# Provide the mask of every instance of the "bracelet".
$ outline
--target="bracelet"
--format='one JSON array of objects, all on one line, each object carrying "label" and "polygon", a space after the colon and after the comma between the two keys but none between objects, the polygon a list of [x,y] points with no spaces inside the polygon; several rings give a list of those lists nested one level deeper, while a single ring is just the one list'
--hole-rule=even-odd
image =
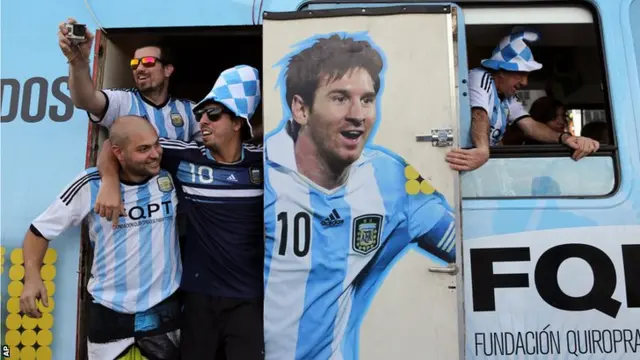
[{"label": "bracelet", "polygon": [[562,139],[564,135],[568,135],[571,136],[573,135],[569,132],[565,132],[567,131],[561,133],[558,139],[558,143],[561,144],[563,144]]}]

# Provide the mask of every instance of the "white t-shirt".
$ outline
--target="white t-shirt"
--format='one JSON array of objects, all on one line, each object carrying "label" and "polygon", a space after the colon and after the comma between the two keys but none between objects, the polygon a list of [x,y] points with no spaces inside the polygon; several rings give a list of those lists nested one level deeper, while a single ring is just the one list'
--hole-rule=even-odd
[{"label": "white t-shirt", "polygon": [[135,115],[143,117],[150,121],[157,130],[159,137],[184,141],[189,142],[193,140],[201,140],[200,129],[192,110],[196,103],[189,100],[182,100],[169,97],[165,103],[157,106],[150,102],[142,95],[138,89],[134,88],[132,89],[107,89],[101,90],[106,96],[107,100],[106,109],[106,113],[102,119],[92,114],[89,114],[91,121],[101,125],[109,129],[115,120],[119,117],[127,115]]},{"label": "white t-shirt", "polygon": [[471,108],[482,108],[487,112],[490,122],[489,145],[493,146],[497,145],[504,135],[507,125],[514,123],[523,118],[530,116],[516,96],[500,99],[491,73],[481,68],[477,68],[470,71],[469,78],[469,87]]}]

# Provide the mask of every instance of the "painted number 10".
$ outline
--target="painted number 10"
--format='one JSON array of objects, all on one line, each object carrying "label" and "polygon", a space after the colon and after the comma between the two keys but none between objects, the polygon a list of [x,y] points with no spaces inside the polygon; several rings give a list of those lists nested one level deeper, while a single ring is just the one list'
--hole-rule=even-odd
[{"label": "painted number 10", "polygon": [[[299,257],[303,257],[307,255],[310,249],[311,227],[311,219],[309,214],[305,212],[297,212],[293,218],[293,253]],[[278,255],[285,255],[287,250],[287,245],[289,238],[289,221],[287,212],[280,212],[277,216],[277,220],[281,226],[281,231]]]},{"label": "painted number 10", "polygon": [[[197,172],[195,164],[189,163],[191,175],[191,181],[194,183],[199,183],[208,184],[214,182],[213,173],[213,168],[206,166],[197,166]],[[196,180],[196,175],[198,179]]]}]

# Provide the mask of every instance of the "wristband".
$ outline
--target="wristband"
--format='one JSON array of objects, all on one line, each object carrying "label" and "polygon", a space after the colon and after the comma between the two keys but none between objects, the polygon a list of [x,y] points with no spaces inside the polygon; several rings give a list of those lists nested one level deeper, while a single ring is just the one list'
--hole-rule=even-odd
[{"label": "wristband", "polygon": [[558,139],[558,143],[561,144],[563,144],[562,139],[564,135],[567,135],[572,136],[572,134],[568,132],[567,133],[566,131],[561,133]]}]

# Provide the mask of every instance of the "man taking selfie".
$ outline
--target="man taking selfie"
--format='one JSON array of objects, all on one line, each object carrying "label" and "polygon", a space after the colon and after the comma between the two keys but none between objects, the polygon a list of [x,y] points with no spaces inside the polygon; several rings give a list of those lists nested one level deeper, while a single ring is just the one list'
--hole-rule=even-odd
[{"label": "man taking selfie", "polygon": [[[173,98],[168,94],[169,81],[174,69],[170,52],[167,48],[154,44],[137,48],[129,64],[136,86],[132,89],[108,89],[96,90],[90,75],[89,56],[91,52],[94,36],[89,30],[85,29],[84,40],[75,38],[76,34],[70,34],[67,24],[74,25],[78,22],[70,17],[66,22],[59,25],[58,37],[60,49],[67,59],[69,66],[69,89],[72,101],[77,108],[87,111],[92,122],[110,129],[116,118],[127,115],[139,116],[149,121],[154,127],[161,138],[189,141],[201,138],[199,126],[192,112],[195,102]],[[96,202],[96,212],[109,220],[118,218],[112,215],[115,209],[121,208],[122,202],[110,203],[109,198],[116,202],[120,199],[105,191],[115,187],[105,187],[98,195]]]}]

